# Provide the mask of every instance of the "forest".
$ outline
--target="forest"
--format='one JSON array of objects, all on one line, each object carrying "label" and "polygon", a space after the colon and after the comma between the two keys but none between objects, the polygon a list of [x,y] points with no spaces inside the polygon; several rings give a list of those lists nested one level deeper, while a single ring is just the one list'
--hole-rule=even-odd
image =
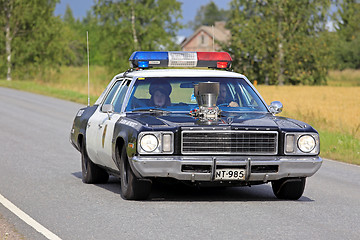
[{"label": "forest", "polygon": [[[37,80],[51,81],[51,71],[59,71],[65,66],[83,66],[87,65],[86,48],[86,34],[88,30],[91,51],[90,60],[92,65],[104,67],[113,74],[124,71],[129,67],[128,59],[133,51],[154,51],[159,50],[168,51],[181,50],[176,38],[179,30],[185,27],[180,21],[182,17],[181,2],[176,0],[97,0],[84,19],[75,19],[71,8],[68,6],[64,16],[55,16],[54,10],[59,0],[0,0],[0,24],[4,30],[0,37],[0,79]],[[231,31],[231,41],[222,45],[222,49],[230,53],[233,59],[233,70],[244,74],[261,84],[274,85],[326,85],[329,70],[360,69],[360,0],[303,0],[299,1],[281,0],[231,0],[229,10],[219,9],[213,1],[198,10],[196,18],[188,24],[195,28],[202,25],[212,26],[215,21],[224,20],[227,28]]]}]

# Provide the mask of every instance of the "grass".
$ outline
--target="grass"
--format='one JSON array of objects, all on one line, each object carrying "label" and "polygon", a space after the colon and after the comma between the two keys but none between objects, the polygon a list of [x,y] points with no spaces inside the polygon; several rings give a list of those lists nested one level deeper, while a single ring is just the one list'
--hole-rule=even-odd
[{"label": "grass", "polygon": [[[0,80],[0,87],[4,87],[16,89],[29,92],[40,94],[57,98],[71,101],[84,104],[87,104],[87,95],[78,92],[73,90],[67,89],[58,88],[55,86],[53,86],[38,82],[24,81],[14,80],[12,81]],[[92,97],[93,101],[91,102],[94,102],[97,97],[93,96]]]},{"label": "grass", "polygon": [[[54,97],[79,103],[87,104],[88,95],[87,78],[87,67],[62,67],[59,72],[52,71],[48,78],[49,80],[24,81],[15,79],[11,81],[0,80],[0,86],[31,92]],[[95,66],[90,68],[90,96],[92,105],[100,95],[112,78],[106,71],[104,67]]]},{"label": "grass", "polygon": [[360,140],[347,133],[332,132],[324,130],[319,130],[321,145],[321,151],[320,156],[336,160],[340,160],[349,163],[360,165]]},{"label": "grass", "polygon": [[328,75],[327,84],[330,86],[360,86],[360,70],[346,69],[342,71],[337,70],[335,71],[330,71]]},{"label": "grass", "polygon": [[[319,131],[321,139],[321,157],[344,161],[360,165],[360,74],[360,70],[345,70],[343,71],[333,71],[329,73],[328,82],[329,86],[266,86],[260,85],[256,87],[269,105],[271,101],[277,100],[282,102],[284,106],[284,111],[279,115],[300,120],[312,125]],[[60,72],[55,72],[51,73],[51,81],[22,81],[16,80],[9,82],[4,80],[0,80],[0,86],[22,90],[55,97],[80,103],[87,104],[87,67],[63,67]],[[113,77],[106,72],[105,68],[96,66],[90,69],[91,85],[90,91],[91,95],[91,103],[94,103],[98,97]]]},{"label": "grass", "polygon": [[[77,92],[87,95],[88,87],[87,85],[88,81],[88,75],[87,67],[62,67],[59,72],[52,72],[49,77],[51,81],[46,82],[46,85],[54,87],[58,89],[62,89],[66,90],[70,89]],[[103,91],[110,81],[115,76],[108,73],[104,67],[98,66],[92,66],[90,69],[90,93],[95,96],[99,96]]]}]

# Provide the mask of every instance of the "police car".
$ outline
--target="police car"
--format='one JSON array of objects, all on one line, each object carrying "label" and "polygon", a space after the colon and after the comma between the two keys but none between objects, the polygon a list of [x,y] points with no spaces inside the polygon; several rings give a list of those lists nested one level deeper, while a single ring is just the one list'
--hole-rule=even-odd
[{"label": "police car", "polygon": [[274,116],[282,111],[282,103],[275,101],[268,106],[249,80],[243,75],[229,71],[232,59],[227,52],[134,52],[130,58],[132,68],[115,76],[93,106],[80,109],[76,115],[71,132],[70,140],[73,146],[81,153],[82,171],[82,179],[84,183],[106,183],[110,174],[121,179],[121,196],[125,199],[147,199],[151,191],[153,181],[173,179],[199,186],[249,186],[259,184],[271,183],[275,196],[280,199],[298,199],[302,196],[305,186],[306,178],[312,176],[321,166],[322,160],[319,156],[320,147],[319,136],[316,130],[304,122],[282,117]]}]

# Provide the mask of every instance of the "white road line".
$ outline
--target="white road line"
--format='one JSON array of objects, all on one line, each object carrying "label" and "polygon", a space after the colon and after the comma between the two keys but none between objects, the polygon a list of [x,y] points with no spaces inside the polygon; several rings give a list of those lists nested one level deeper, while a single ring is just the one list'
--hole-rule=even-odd
[{"label": "white road line", "polygon": [[53,233],[40,224],[24,212],[17,207],[3,196],[0,193],[0,203],[9,210],[13,213],[30,226],[43,235],[48,239],[53,240],[62,240],[58,236]]}]

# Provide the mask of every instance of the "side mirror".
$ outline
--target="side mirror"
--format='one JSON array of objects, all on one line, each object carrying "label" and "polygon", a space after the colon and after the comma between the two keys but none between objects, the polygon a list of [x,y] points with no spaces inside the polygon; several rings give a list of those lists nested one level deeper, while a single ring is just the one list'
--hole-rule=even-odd
[{"label": "side mirror", "polygon": [[110,114],[114,112],[114,106],[111,104],[104,104],[101,109],[102,112],[106,112],[108,114],[108,118],[110,121]]},{"label": "side mirror", "polygon": [[269,106],[269,108],[270,112],[274,114],[278,114],[282,112],[283,108],[283,106],[281,102],[279,101],[273,101]]}]

